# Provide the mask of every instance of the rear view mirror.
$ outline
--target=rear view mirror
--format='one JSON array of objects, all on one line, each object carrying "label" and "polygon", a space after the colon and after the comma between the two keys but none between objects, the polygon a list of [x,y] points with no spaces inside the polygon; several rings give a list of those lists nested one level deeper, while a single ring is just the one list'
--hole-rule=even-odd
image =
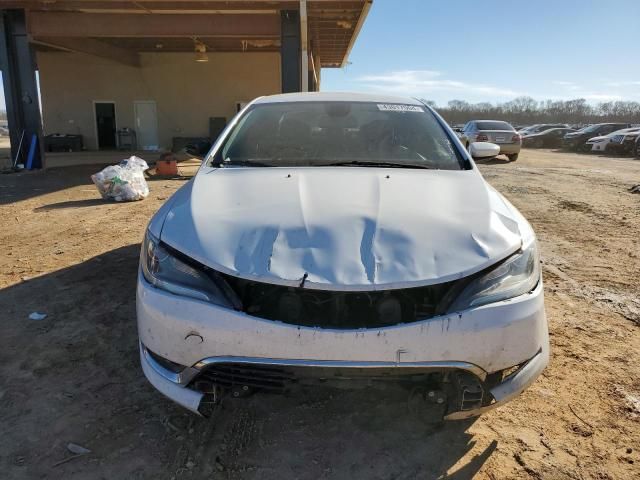
[{"label": "rear view mirror", "polygon": [[470,145],[469,152],[474,159],[491,158],[499,155],[500,151],[500,147],[494,143],[484,142],[475,142]]}]

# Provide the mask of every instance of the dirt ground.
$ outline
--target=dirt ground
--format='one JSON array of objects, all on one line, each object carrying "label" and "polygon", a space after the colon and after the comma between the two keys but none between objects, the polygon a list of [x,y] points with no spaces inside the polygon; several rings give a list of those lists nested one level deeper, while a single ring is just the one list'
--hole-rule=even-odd
[{"label": "dirt ground", "polygon": [[[497,159],[480,166],[487,180],[508,197],[533,224],[541,243],[552,354],[550,366],[532,387],[515,401],[476,420],[435,426],[423,423],[404,398],[358,391],[327,391],[293,398],[262,395],[227,402],[213,421],[195,417],[162,397],[145,381],[138,362],[134,291],[139,245],[148,219],[184,180],[151,180],[151,196],[143,202],[125,204],[103,203],[89,179],[96,166],[51,170],[43,174],[0,174],[0,478],[129,479],[153,478],[262,479],[415,479],[447,478],[510,479],[640,479],[640,195],[627,192],[630,185],[640,183],[640,161],[554,152],[527,150],[515,164]],[[66,449],[70,441],[92,451],[76,457]],[[49,315],[42,321],[28,319],[34,310]]]}]

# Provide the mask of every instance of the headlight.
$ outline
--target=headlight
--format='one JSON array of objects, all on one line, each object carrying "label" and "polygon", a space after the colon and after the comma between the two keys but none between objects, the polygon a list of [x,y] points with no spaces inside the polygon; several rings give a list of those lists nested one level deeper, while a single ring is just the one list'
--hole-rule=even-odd
[{"label": "headlight", "polygon": [[449,309],[449,312],[462,310],[508,299],[527,293],[533,290],[540,280],[540,263],[535,240],[529,247],[520,252],[513,255],[488,272],[473,280],[462,291],[457,297]]},{"label": "headlight", "polygon": [[191,266],[179,259],[158,241],[148,230],[142,245],[140,262],[144,278],[150,283],[156,287],[175,294],[210,302],[222,306],[231,307],[228,294],[206,273]]}]

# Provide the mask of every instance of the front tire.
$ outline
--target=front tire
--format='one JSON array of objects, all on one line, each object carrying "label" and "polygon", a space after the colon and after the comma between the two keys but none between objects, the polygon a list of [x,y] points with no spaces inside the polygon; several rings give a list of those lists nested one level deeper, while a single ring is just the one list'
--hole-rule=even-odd
[{"label": "front tire", "polygon": [[512,154],[508,155],[507,156],[510,162],[513,162],[517,160],[519,155],[517,152],[516,154]]}]

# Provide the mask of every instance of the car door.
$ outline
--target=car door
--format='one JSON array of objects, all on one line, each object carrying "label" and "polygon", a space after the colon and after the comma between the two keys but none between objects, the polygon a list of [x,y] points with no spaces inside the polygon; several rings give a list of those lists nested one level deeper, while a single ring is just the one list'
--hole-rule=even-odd
[{"label": "car door", "polygon": [[562,143],[562,139],[567,132],[565,129],[560,129],[552,131],[548,137],[546,141],[548,147],[555,148],[560,147]]},{"label": "car door", "polygon": [[620,128],[622,128],[616,125],[603,125],[599,130],[599,135],[607,135]]}]

